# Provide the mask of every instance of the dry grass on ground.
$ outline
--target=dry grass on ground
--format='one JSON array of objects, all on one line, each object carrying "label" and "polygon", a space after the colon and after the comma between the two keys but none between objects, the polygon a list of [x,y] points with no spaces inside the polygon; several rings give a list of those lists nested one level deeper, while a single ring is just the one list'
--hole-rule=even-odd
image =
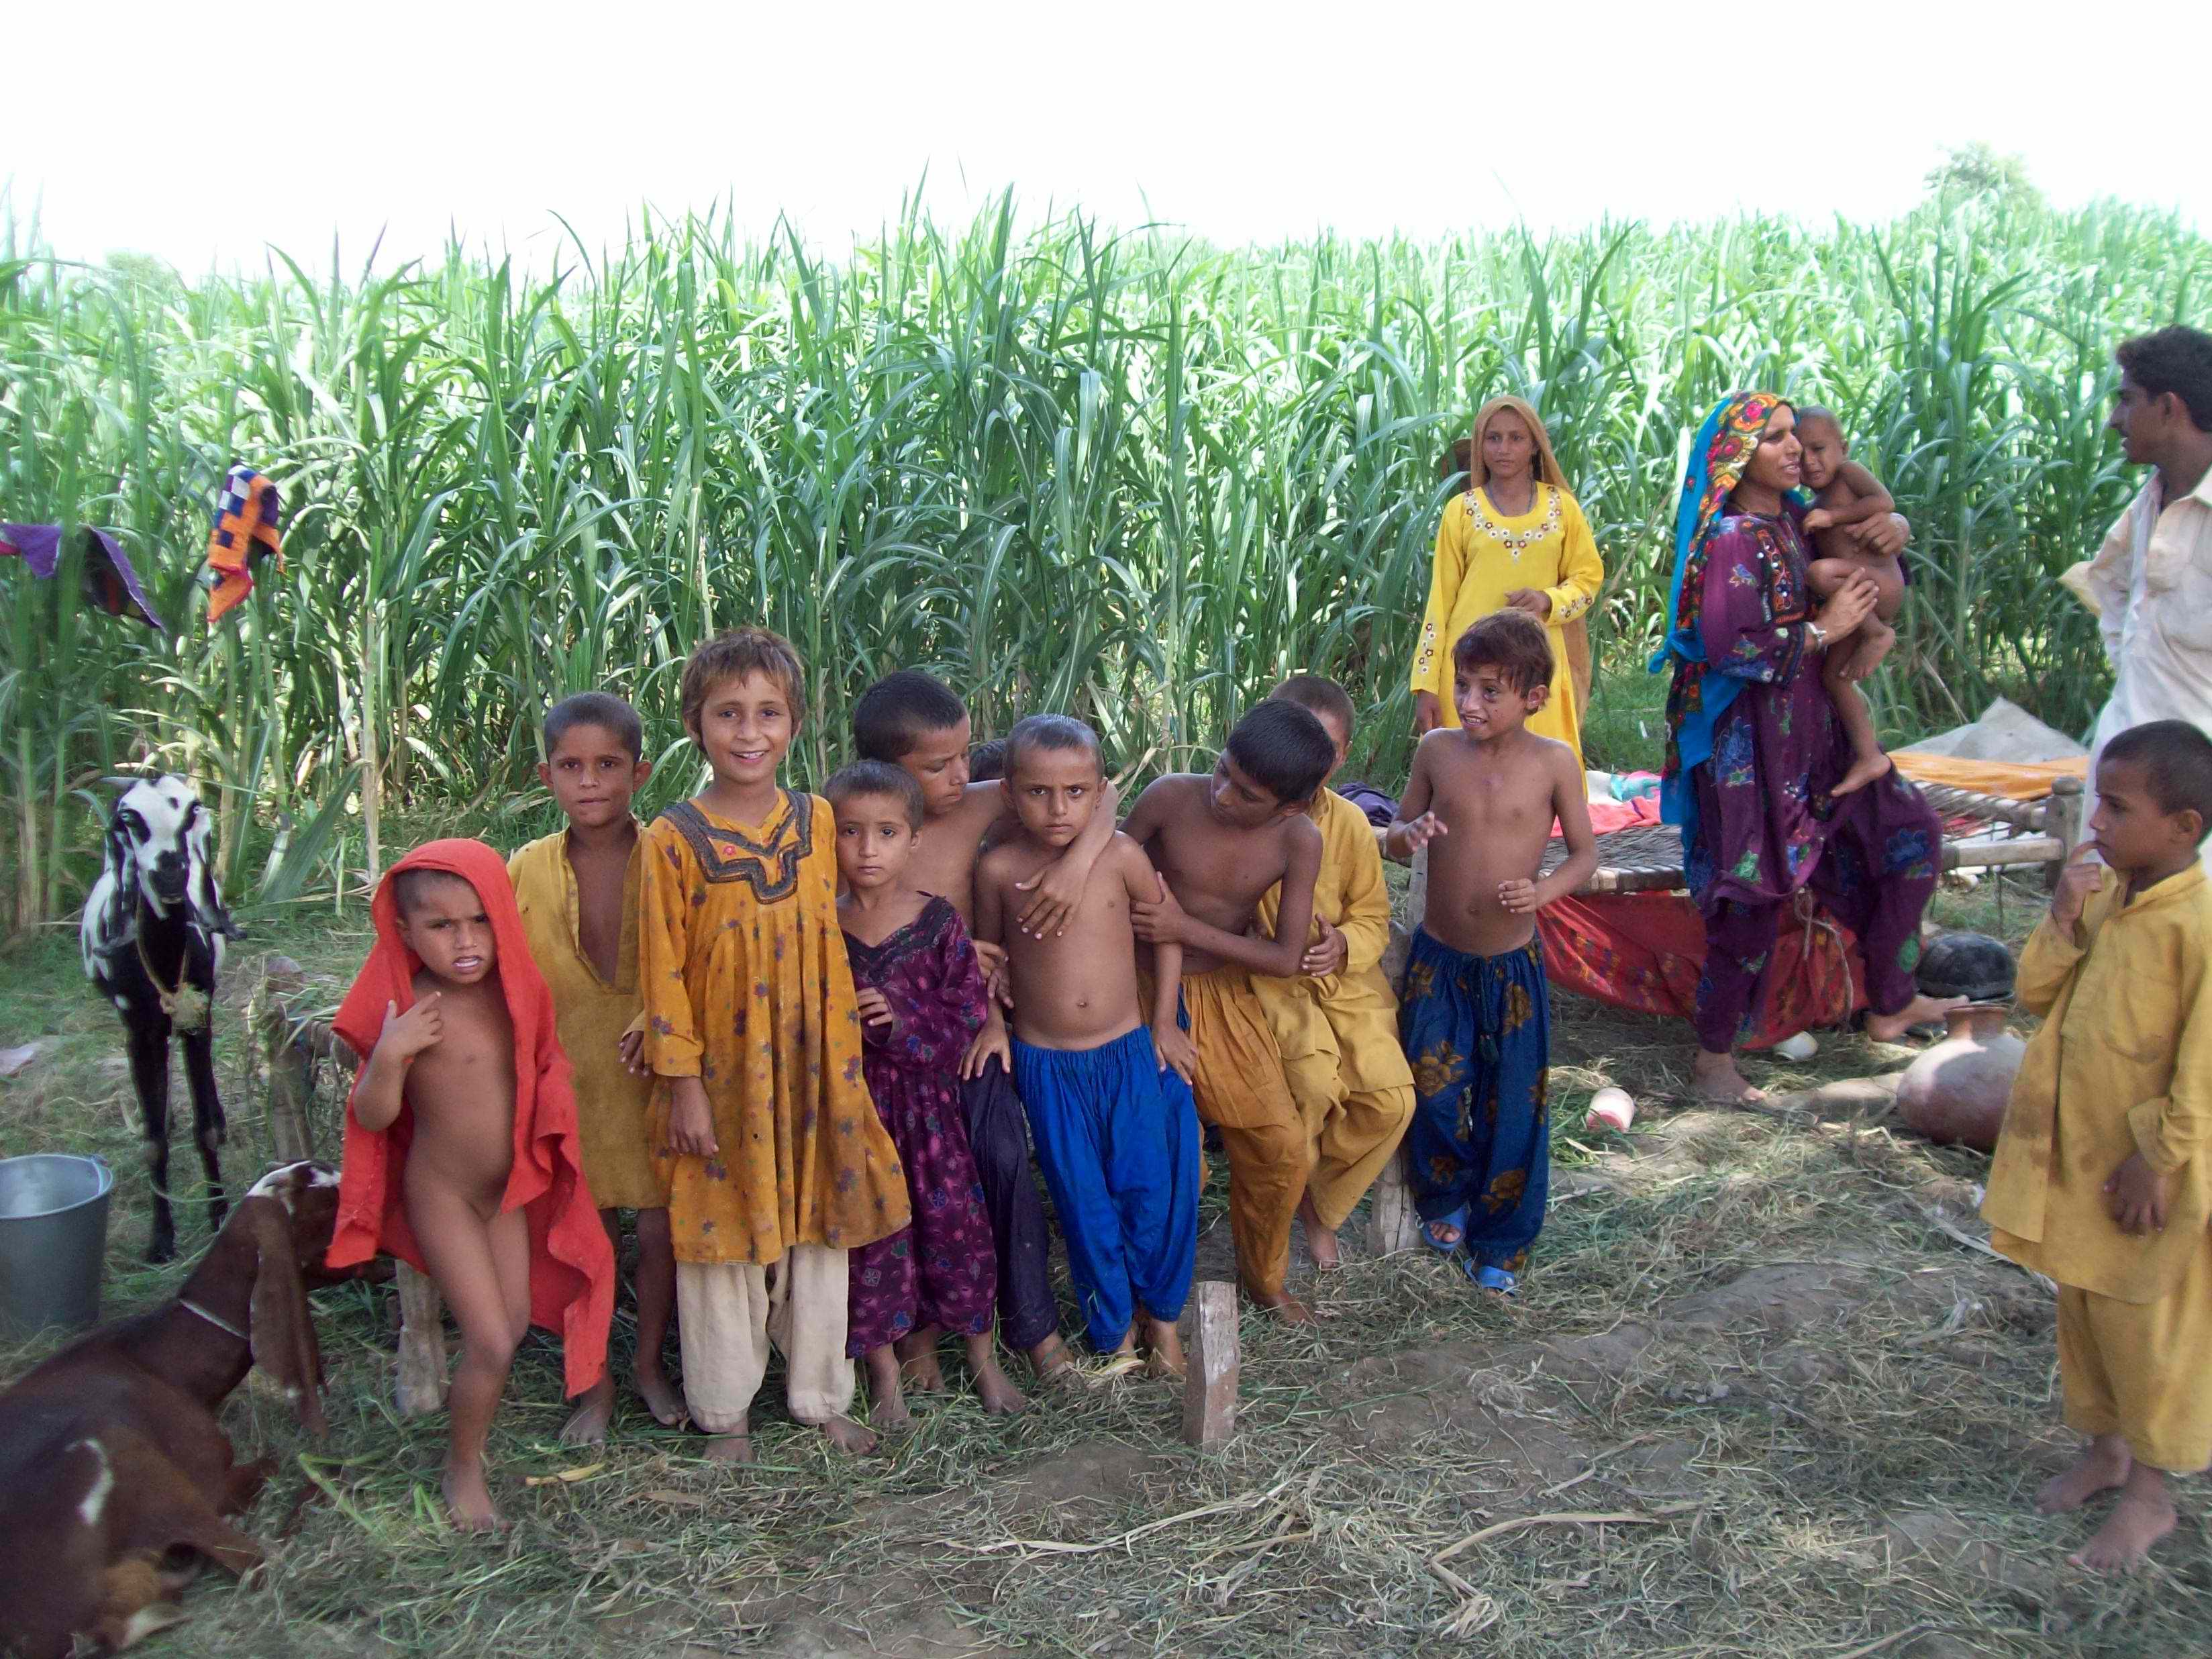
[{"label": "dry grass on ground", "polygon": [[[2035,1517],[2028,1497],[2062,1459],[2048,1297],[2022,1273],[1957,1243],[1932,1217],[1968,1226],[1982,1159],[1916,1143],[1879,1121],[1822,1122],[1676,1109],[1690,1053],[1685,1029],[1562,1000],[1555,1207],[1522,1303],[1486,1301],[1425,1254],[1353,1263],[1318,1293],[1328,1321],[1312,1334],[1246,1320],[1242,1431],[1219,1455],[1181,1447],[1172,1395],[1140,1381],[1096,1384],[1004,1423],[955,1398],[874,1459],[838,1462],[771,1409],[757,1469],[714,1469],[629,1406],[603,1453],[560,1449],[556,1354],[540,1345],[525,1355],[495,1440],[499,1490],[518,1527],[496,1544],[455,1538],[435,1510],[442,1420],[396,1421],[389,1409],[390,1292],[347,1286],[318,1305],[331,1374],[331,1437],[305,1445],[272,1396],[242,1389],[228,1417],[238,1444],[289,1460],[248,1527],[272,1537],[307,1482],[313,1488],[258,1594],[204,1583],[188,1595],[191,1621],[149,1651],[166,1655],[605,1655],[1345,1654],[1894,1656],[2198,1654],[2212,1651],[2212,1579],[2201,1484],[2184,1488],[2182,1528],[2146,1574],[2100,1583],[2063,1565],[2087,1523]],[[62,1045],[0,1091],[0,1152],[89,1148],[135,1171],[131,1106],[112,1025],[58,939],[8,957],[4,1041],[54,1032]],[[179,1273],[143,1270],[143,1183],[125,1176],[109,1249],[111,1313],[159,1295]],[[245,1172],[264,1146],[235,1009],[222,1023],[234,1169]],[[253,943],[287,948],[337,985],[362,948],[361,933],[301,925]],[[1631,1089],[1646,1112],[1632,1138],[1582,1132],[1583,1101],[1606,1080]],[[1897,1060],[1841,1036],[1781,1085],[1886,1069]],[[1200,1272],[1227,1271],[1218,1202],[1208,1207]],[[1946,904],[1954,921],[1990,921],[1987,891]],[[2004,931],[2023,932],[2036,902],[2016,888]]]}]

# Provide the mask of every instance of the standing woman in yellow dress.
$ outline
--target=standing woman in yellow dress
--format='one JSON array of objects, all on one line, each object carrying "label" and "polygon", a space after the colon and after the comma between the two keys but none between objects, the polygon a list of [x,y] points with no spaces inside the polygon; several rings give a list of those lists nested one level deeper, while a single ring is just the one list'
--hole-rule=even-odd
[{"label": "standing woman in yellow dress", "polygon": [[1528,729],[1567,743],[1581,757],[1580,716],[1589,696],[1589,661],[1585,617],[1602,586],[1604,569],[1586,520],[1565,483],[1543,424],[1532,405],[1516,397],[1498,397],[1483,406],[1475,421],[1468,461],[1469,487],[1447,503],[1438,531],[1430,594],[1411,673],[1417,735],[1459,722],[1452,703],[1452,645],[1479,618],[1504,607],[1523,610],[1546,623],[1556,664],[1547,702],[1528,722]]}]

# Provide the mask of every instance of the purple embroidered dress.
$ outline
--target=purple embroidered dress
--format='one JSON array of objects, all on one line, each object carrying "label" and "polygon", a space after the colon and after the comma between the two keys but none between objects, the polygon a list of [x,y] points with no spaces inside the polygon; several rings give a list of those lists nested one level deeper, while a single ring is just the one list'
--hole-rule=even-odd
[{"label": "purple embroidered dress", "polygon": [[1917,790],[1894,771],[1840,799],[1826,793],[1850,765],[1850,748],[1821,679],[1822,660],[1803,623],[1814,605],[1808,582],[1808,554],[1793,503],[1780,516],[1724,516],[1705,543],[1698,627],[1708,673],[1741,683],[1711,726],[1711,757],[1686,769],[1697,810],[1684,835],[1685,878],[1706,921],[1707,960],[1698,993],[1697,1032],[1708,1053],[1730,1049],[1754,1012],[1784,905],[1808,887],[1861,944],[1869,1002],[1879,1012],[1895,1012],[1915,995],[1920,919],[1937,883],[1941,824]]},{"label": "purple embroidered dress", "polygon": [[862,1023],[864,1075],[870,1093],[904,1165],[913,1208],[913,1224],[888,1238],[850,1251],[848,1355],[857,1358],[927,1324],[972,1336],[991,1330],[995,1303],[996,1261],[988,1215],[967,1134],[957,1075],[961,1058],[984,1020],[986,989],[975,950],[957,912],[942,897],[932,897],[918,918],[873,947],[847,933],[844,939],[856,988],[880,990],[897,1019],[890,1028]]}]

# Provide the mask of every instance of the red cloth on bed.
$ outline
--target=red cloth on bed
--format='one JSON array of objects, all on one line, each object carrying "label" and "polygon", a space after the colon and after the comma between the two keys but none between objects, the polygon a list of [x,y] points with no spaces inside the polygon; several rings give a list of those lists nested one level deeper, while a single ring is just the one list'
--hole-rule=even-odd
[{"label": "red cloth on bed", "polygon": [[[1706,939],[1699,911],[1684,893],[1584,894],[1559,899],[1537,914],[1547,977],[1553,985],[1632,1011],[1692,1018]],[[1764,1002],[1742,1046],[1765,1049],[1808,1027],[1841,1025],[1866,1004],[1853,936],[1815,905],[1811,923],[1787,907],[1765,977]]]},{"label": "red cloth on bed", "polygon": [[[514,1160],[501,1210],[525,1209],[531,1243],[531,1321],[562,1335],[568,1393],[577,1394],[603,1376],[615,1293],[615,1259],[581,1170],[570,1064],[557,1042],[551,994],[532,960],[504,859],[483,842],[453,838],[426,843],[388,870],[373,902],[376,942],[333,1021],[335,1031],[366,1061],[382,1030],[387,1002],[404,1012],[415,1001],[413,981],[422,963],[400,939],[394,878],[406,870],[435,870],[467,879],[483,904],[496,941],[496,967],[514,1032]],[[359,1123],[348,1106],[337,1219],[326,1260],[334,1269],[387,1253],[428,1272],[406,1216],[400,1176],[412,1134],[412,1107],[405,1106],[387,1130],[372,1133]]]}]

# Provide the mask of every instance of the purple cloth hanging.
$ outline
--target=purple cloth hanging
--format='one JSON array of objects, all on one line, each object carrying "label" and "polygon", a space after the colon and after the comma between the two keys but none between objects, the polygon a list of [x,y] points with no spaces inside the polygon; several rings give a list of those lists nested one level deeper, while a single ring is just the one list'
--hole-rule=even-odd
[{"label": "purple cloth hanging", "polygon": [[[88,605],[112,617],[134,617],[165,636],[167,632],[146,597],[126,553],[109,532],[88,527],[84,531],[83,597]],[[0,523],[0,556],[21,556],[36,579],[52,580],[59,568],[62,530],[58,526]]]}]

